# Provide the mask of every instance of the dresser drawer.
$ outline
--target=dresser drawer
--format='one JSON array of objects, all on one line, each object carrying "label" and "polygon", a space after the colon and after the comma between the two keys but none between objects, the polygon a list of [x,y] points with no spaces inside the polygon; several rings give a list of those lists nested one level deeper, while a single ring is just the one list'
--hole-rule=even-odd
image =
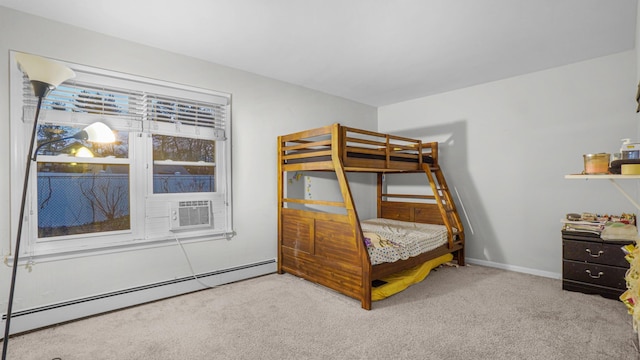
[{"label": "dresser drawer", "polygon": [[610,243],[570,240],[565,239],[563,242],[563,259],[584,262],[629,268],[630,265],[624,257],[624,254],[621,248],[626,244],[624,243]]},{"label": "dresser drawer", "polygon": [[565,279],[607,287],[621,289],[626,289],[626,285],[625,276],[627,269],[618,267],[566,260],[563,260],[563,279]]}]

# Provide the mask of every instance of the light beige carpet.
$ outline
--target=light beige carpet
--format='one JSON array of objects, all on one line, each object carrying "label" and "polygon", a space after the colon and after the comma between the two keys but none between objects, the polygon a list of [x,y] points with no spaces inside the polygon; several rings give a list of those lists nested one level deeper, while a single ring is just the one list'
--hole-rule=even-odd
[{"label": "light beige carpet", "polygon": [[562,291],[561,281],[478,266],[438,268],[422,282],[385,300],[375,302],[371,311],[361,310],[359,302],[290,275],[269,275],[98,316],[14,337],[9,342],[9,359],[154,359],[513,359],[638,359],[637,336],[633,331],[630,316],[621,302],[592,295]]}]

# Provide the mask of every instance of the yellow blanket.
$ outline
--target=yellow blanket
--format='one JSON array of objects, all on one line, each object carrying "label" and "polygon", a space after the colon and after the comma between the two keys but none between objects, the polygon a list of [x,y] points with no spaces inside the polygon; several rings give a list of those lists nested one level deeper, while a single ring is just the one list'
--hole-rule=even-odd
[{"label": "yellow blanket", "polygon": [[426,262],[421,265],[390,275],[382,279],[380,279],[387,283],[372,289],[372,301],[376,301],[384,299],[392,295],[404,290],[410,286],[423,280],[430,272],[434,268],[450,261],[454,259],[452,254],[446,254],[444,255]]}]

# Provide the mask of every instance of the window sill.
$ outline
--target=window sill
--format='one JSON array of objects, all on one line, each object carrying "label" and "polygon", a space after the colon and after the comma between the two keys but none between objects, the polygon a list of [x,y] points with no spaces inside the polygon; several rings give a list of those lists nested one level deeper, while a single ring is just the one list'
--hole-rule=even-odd
[{"label": "window sill", "polygon": [[[178,239],[181,244],[185,244],[219,240],[230,239],[235,236],[235,232],[211,234],[210,235],[179,238],[175,237],[149,240],[151,239],[137,240],[98,246],[90,248],[86,247],[82,248],[72,248],[60,249],[56,251],[34,251],[27,254],[20,254],[18,261],[19,265],[31,266],[36,263],[42,263],[69,260],[77,258],[106,255],[123,252],[136,251],[141,251],[154,248],[172,246],[176,246]],[[15,257],[11,255],[7,255],[4,261],[6,265],[12,267]]]}]

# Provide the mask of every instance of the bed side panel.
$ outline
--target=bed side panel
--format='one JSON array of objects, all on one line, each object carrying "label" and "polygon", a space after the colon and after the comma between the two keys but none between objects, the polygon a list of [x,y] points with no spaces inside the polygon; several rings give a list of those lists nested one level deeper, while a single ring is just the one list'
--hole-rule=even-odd
[{"label": "bed side panel", "polygon": [[356,241],[355,231],[348,221],[347,216],[286,209],[283,209],[282,220],[283,233],[282,246],[282,270],[323,285],[359,300],[362,287],[362,269]]},{"label": "bed side panel", "polygon": [[351,264],[359,261],[358,250],[355,241],[355,235],[354,230],[349,224],[336,222],[332,221],[316,220],[316,239],[317,243],[316,254],[325,258],[334,259]]},{"label": "bed side panel", "polygon": [[289,214],[282,214],[282,246],[304,252],[310,254],[314,252],[314,223],[313,219]]}]

